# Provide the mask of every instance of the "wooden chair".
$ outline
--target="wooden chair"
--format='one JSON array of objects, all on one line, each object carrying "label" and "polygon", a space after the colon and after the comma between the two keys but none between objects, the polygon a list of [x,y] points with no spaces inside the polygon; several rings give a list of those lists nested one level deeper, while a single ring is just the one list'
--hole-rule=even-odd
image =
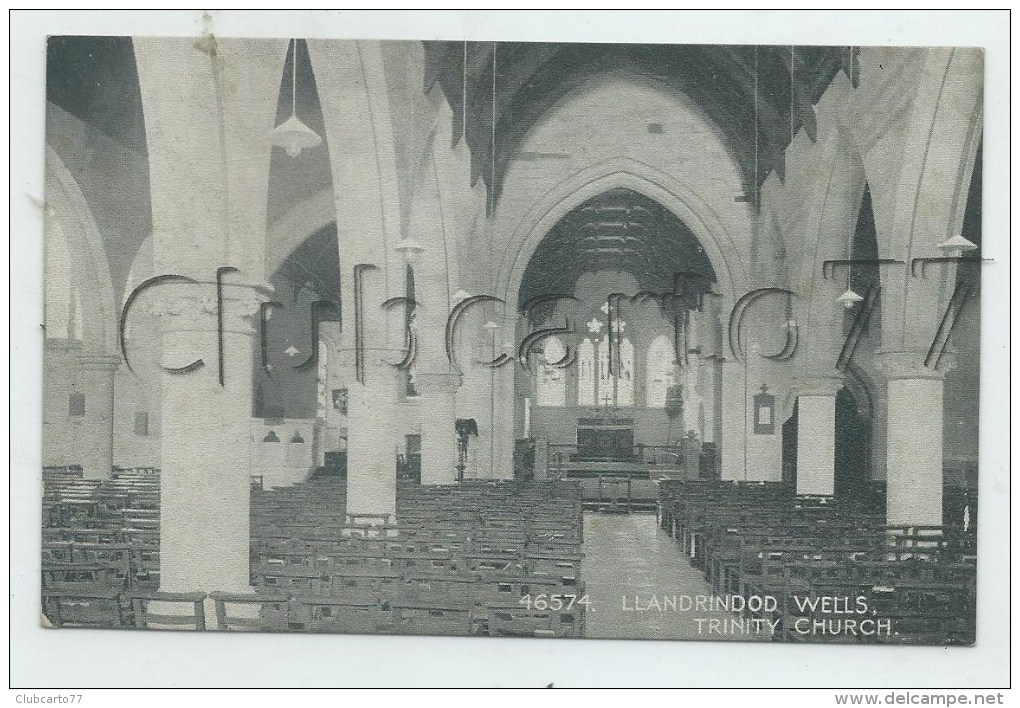
[{"label": "wooden chair", "polygon": [[[206,627],[204,602],[207,596],[206,592],[156,592],[136,592],[128,594],[132,603],[135,627],[140,628],[180,629],[185,630],[204,631]],[[152,602],[180,605],[186,610],[191,606],[191,614],[162,614],[150,612],[150,606]]]},{"label": "wooden chair", "polygon": [[[230,593],[213,591],[208,596],[214,600],[217,625],[217,631],[288,631],[288,603],[290,598],[283,594],[261,593]],[[238,614],[230,614],[230,610],[239,606],[249,611]]]},{"label": "wooden chair", "polygon": [[396,622],[395,631],[400,634],[446,636],[464,636],[472,634],[473,629],[472,612],[473,607],[471,603],[458,602],[453,599],[439,599],[430,600],[415,600],[405,599],[395,601],[392,606]]},{"label": "wooden chair", "polygon": [[69,589],[49,589],[44,588],[42,594],[43,612],[51,624],[56,627],[72,626],[77,627],[107,627],[118,628],[126,625],[125,616],[120,600],[119,593],[116,589],[87,588]]},{"label": "wooden chair", "polygon": [[385,610],[376,602],[357,602],[336,598],[313,597],[315,598],[294,598],[291,604],[291,626],[300,626],[304,631],[336,633],[375,634],[392,626],[391,613]]}]

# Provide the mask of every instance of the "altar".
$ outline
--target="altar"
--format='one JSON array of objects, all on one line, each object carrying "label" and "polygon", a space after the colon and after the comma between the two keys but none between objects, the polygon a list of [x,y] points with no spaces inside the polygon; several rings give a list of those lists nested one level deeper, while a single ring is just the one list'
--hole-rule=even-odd
[{"label": "altar", "polygon": [[577,423],[576,432],[576,442],[577,448],[576,457],[577,461],[626,461],[634,459],[634,418],[580,418]]}]

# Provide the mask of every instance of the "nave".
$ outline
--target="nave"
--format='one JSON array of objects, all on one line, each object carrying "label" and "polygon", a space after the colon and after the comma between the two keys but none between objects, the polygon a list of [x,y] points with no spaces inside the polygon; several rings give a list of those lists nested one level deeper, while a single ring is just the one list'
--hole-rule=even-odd
[{"label": "nave", "polygon": [[203,587],[183,592],[160,592],[159,471],[151,468],[118,471],[110,481],[84,480],[76,467],[45,470],[42,578],[44,615],[51,625],[235,631],[295,631],[448,635],[971,644],[974,640],[975,527],[887,527],[883,514],[825,497],[796,496],[782,483],[738,483],[713,480],[661,480],[657,515],[582,513],[581,489],[576,483],[491,481],[432,487],[403,482],[398,485],[398,522],[346,514],[346,487],[342,479],[324,475],[290,487],[265,489],[253,478],[251,492],[250,593],[231,593]]},{"label": "nave", "polygon": [[755,639],[754,635],[709,633],[707,620],[723,622],[731,619],[727,612],[718,610],[697,612],[696,617],[704,622],[695,621],[695,612],[679,610],[678,597],[708,597],[712,590],[700,573],[678,551],[677,545],[665,530],[657,527],[655,516],[649,513],[619,514],[585,513],[585,558],[582,564],[592,609],[586,620],[586,636],[591,638],[648,639]]}]

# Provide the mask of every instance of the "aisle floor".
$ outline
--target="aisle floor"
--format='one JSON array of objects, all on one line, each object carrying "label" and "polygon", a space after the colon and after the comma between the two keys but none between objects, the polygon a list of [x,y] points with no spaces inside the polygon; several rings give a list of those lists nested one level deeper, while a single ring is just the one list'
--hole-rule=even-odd
[{"label": "aisle floor", "polygon": [[[634,514],[612,515],[585,512],[584,517],[584,560],[582,564],[582,576],[590,603],[586,617],[585,636],[593,638],[728,640],[765,640],[771,638],[766,626],[756,633],[749,622],[743,624],[739,614],[722,610],[710,611],[704,598],[710,594],[710,588],[700,571],[692,567],[683,556],[681,548],[666,532],[658,528],[653,514]],[[699,595],[706,604],[700,610],[694,605]]]}]

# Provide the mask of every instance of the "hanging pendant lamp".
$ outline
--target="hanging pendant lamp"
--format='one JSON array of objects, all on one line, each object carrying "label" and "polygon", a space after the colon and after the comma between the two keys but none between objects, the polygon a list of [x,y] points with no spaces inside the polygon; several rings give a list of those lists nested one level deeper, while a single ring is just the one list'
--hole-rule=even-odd
[{"label": "hanging pendant lamp", "polygon": [[288,156],[296,157],[305,149],[317,146],[322,143],[322,138],[313,130],[300,120],[296,114],[297,54],[296,40],[292,40],[292,113],[290,117],[271,131],[272,144],[283,148]]},{"label": "hanging pendant lamp", "polygon": [[847,287],[846,291],[837,298],[837,301],[841,302],[846,309],[850,309],[863,300],[862,296],[853,290],[851,280],[853,269],[853,261],[854,231],[851,231],[848,241],[848,258]]},{"label": "hanging pendant lamp", "polygon": [[968,239],[961,235],[955,235],[938,245],[938,248],[950,256],[957,256],[970,251],[977,249],[977,245]]},{"label": "hanging pendant lamp", "polygon": [[845,308],[850,309],[863,300],[863,297],[857,293],[851,288],[848,287],[846,291],[836,299],[843,304]]}]

